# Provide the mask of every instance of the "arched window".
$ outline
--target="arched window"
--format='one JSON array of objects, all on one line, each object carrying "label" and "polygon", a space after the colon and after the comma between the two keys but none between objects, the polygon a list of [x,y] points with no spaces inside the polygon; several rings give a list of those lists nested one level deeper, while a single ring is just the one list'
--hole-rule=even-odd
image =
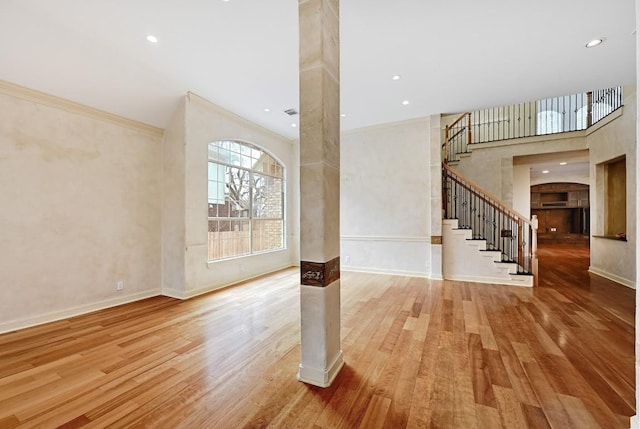
[{"label": "arched window", "polygon": [[547,110],[538,112],[537,117],[537,135],[543,135],[557,133],[563,131],[562,124],[562,115],[556,111],[552,110]]},{"label": "arched window", "polygon": [[210,143],[208,149],[208,202],[209,260],[216,260],[275,250],[284,248],[284,167],[267,153],[258,147],[244,142],[225,140]]}]

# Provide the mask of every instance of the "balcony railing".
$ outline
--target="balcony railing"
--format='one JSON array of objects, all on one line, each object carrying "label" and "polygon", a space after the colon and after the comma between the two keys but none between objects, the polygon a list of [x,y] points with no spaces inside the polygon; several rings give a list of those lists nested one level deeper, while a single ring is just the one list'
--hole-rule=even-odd
[{"label": "balcony railing", "polygon": [[594,91],[487,109],[464,113],[453,123],[446,128],[444,155],[446,161],[456,160],[458,154],[469,152],[469,145],[504,140],[584,130],[596,123],[623,106],[622,86],[608,89]]}]

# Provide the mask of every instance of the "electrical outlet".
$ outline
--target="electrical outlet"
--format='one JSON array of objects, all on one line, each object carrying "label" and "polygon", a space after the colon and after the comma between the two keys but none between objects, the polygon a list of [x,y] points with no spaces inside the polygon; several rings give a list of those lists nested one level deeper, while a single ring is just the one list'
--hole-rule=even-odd
[{"label": "electrical outlet", "polygon": [[350,257],[351,256],[347,255],[344,257],[345,263],[345,265],[349,265],[350,263]]},{"label": "electrical outlet", "polygon": [[117,290],[123,290],[124,288],[124,281],[118,281],[116,287]]}]

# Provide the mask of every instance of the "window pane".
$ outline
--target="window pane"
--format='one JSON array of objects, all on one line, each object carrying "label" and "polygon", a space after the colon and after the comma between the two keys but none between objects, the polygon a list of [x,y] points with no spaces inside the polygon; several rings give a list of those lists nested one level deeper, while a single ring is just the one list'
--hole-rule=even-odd
[{"label": "window pane", "polygon": [[223,166],[213,162],[208,162],[208,200],[209,204],[224,204],[225,198],[225,190],[226,186],[225,179],[225,172],[226,168]]},{"label": "window pane", "polygon": [[283,248],[283,220],[254,220],[253,225],[252,238],[253,252],[259,252]]},{"label": "window pane", "polygon": [[283,217],[282,183],[282,179],[254,173],[253,178],[253,212],[252,214],[254,218],[266,218],[277,219]]},{"label": "window pane", "polygon": [[250,229],[248,220],[234,220],[230,221],[209,221],[209,259],[219,259],[245,255],[250,253],[250,236],[249,238]]},{"label": "window pane", "polygon": [[255,146],[232,141],[218,141],[209,144],[208,185],[208,210],[209,222],[208,231],[209,237],[208,254],[209,260],[221,259],[246,255],[253,253],[284,248],[284,174],[282,166],[272,157]]},{"label": "window pane", "polygon": [[233,167],[227,167],[226,198],[228,205],[228,217],[249,217],[250,203],[250,172],[246,170]]}]

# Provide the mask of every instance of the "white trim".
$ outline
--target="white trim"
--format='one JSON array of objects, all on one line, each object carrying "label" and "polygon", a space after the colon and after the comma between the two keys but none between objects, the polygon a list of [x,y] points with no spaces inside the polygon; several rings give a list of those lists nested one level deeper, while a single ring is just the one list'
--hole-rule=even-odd
[{"label": "white trim", "polygon": [[65,99],[2,80],[0,80],[0,94],[11,96],[50,107],[57,108],[73,114],[77,114],[94,119],[101,120],[113,124],[144,133],[151,136],[160,137],[164,136],[164,129],[138,121],[133,120]]},{"label": "white trim", "polygon": [[367,241],[390,242],[419,242],[430,243],[431,239],[431,236],[363,236],[347,235],[343,235],[339,237],[341,240],[350,241]]},{"label": "white trim", "polygon": [[13,321],[0,324],[0,334],[36,326],[69,318],[133,302],[161,295],[158,290],[152,290],[122,297],[107,300],[91,304],[71,308],[21,320]]},{"label": "white trim", "polygon": [[177,289],[167,288],[163,288],[162,291],[161,295],[176,299],[184,300],[187,299],[184,294],[185,293]]},{"label": "white trim", "polygon": [[283,140],[292,143],[298,139],[291,139],[254,123],[242,117],[223,108],[201,96],[200,96],[190,91],[188,91],[186,97],[189,102],[196,102],[202,106],[210,109],[219,114],[232,120],[240,122],[242,126],[270,136],[279,140]]},{"label": "white trim", "polygon": [[220,285],[206,287],[193,290],[185,291],[169,288],[163,288],[161,293],[162,295],[178,299],[185,300],[204,294],[225,288],[230,287],[277,272],[294,267],[296,266],[291,263],[287,263],[287,264],[275,269],[251,276],[239,279]]},{"label": "white trim", "polygon": [[632,289],[636,289],[636,284],[632,281],[616,275],[592,266],[590,266],[588,270],[591,273],[607,279]]},{"label": "white trim", "polygon": [[470,282],[487,284],[504,285],[510,286],[529,287],[533,287],[533,276],[525,276],[531,280],[531,284],[524,280],[517,280],[502,278],[496,278],[484,277],[469,275],[454,275],[452,276],[446,276],[445,280]]},{"label": "white trim", "polygon": [[430,273],[424,272],[416,272],[400,270],[380,269],[371,268],[367,267],[363,267],[341,266],[341,271],[346,272],[354,272],[374,274],[395,275],[412,277],[425,278],[430,278]]},{"label": "white trim", "polygon": [[329,367],[325,369],[313,368],[300,363],[297,377],[298,381],[324,388],[329,387],[333,382],[344,365],[343,354],[341,349],[338,354]]}]

